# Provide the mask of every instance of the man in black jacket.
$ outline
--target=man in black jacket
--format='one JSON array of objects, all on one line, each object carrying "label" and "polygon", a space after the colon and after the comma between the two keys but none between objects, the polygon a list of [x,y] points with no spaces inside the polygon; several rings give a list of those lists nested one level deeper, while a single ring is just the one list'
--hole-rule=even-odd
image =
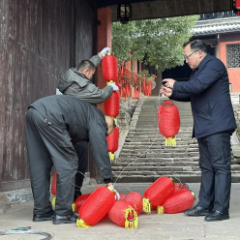
[{"label": "man in black jacket", "polygon": [[[62,95],[58,96],[51,96],[40,99],[30,105],[26,115],[25,131],[30,172],[31,184],[34,201],[34,210],[33,221],[42,221],[53,220],[53,224],[68,223],[75,222],[76,218],[73,214],[71,208],[74,196],[75,175],[78,167],[78,157],[73,144],[80,141],[90,141],[93,154],[100,177],[103,178],[105,183],[111,185],[112,177],[111,166],[108,154],[108,149],[106,140],[106,136],[112,132],[115,126],[114,121],[111,117],[103,115],[101,111],[92,105],[74,97]],[[57,172],[57,195],[54,214],[49,200],[50,172],[53,164]]]},{"label": "man in black jacket", "polygon": [[185,214],[189,216],[206,216],[205,221],[215,221],[224,220],[229,218],[229,206],[231,183],[231,171],[230,167],[231,161],[231,153],[230,138],[236,127],[235,119],[229,93],[229,83],[227,71],[225,67],[221,61],[215,57],[207,54],[207,48],[202,40],[195,40],[184,45],[184,55],[187,63],[193,71],[189,81],[180,82],[173,79],[164,79],[165,86],[159,92],[163,94],[171,99],[179,101],[191,101],[192,110],[194,121],[193,137],[196,137],[198,141],[200,157],[199,162],[202,173],[198,204],[194,209],[186,211]]}]

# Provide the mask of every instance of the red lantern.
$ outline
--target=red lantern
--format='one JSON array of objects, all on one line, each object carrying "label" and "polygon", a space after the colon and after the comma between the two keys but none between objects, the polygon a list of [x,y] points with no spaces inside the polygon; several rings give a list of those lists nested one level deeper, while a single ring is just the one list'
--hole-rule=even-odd
[{"label": "red lantern", "polygon": [[120,197],[119,201],[120,200],[125,200],[126,196],[127,195],[123,193],[119,193]]},{"label": "red lantern", "polygon": [[107,55],[103,58],[102,63],[102,67],[104,79],[109,82],[110,81],[117,81],[118,77],[118,71],[117,60],[115,56],[111,55]]},{"label": "red lantern", "polygon": [[78,197],[75,201],[75,207],[76,211],[79,211],[80,208],[87,199],[91,194],[92,193],[87,193],[89,194],[84,194]]},{"label": "red lantern", "polygon": [[185,184],[179,183],[175,183],[175,186],[173,194],[178,191],[182,189],[188,189],[188,186]]},{"label": "red lantern", "polygon": [[170,214],[175,213],[179,213],[184,211],[188,209],[193,205],[195,198],[194,194],[190,191],[187,189],[182,189],[176,192],[171,196],[167,199],[165,200],[161,206],[158,206],[157,211],[158,214],[168,213]]},{"label": "red lantern", "polygon": [[162,203],[170,196],[171,196],[174,190],[174,184],[172,180],[172,179],[165,177],[161,177],[158,179],[151,185],[146,189],[144,193],[143,204],[143,210],[148,213],[151,213],[151,208],[155,208]]},{"label": "red lantern", "polygon": [[104,103],[105,115],[106,115],[116,118],[119,114],[119,105],[120,107],[119,98],[119,93],[115,91],[114,90],[112,94]]},{"label": "red lantern", "polygon": [[120,226],[129,229],[134,229],[138,227],[138,216],[135,210],[131,207],[130,203],[129,203],[125,201],[119,200],[120,201],[116,201],[108,213],[108,215],[111,221]]},{"label": "red lantern", "polygon": [[175,135],[178,133],[180,126],[180,119],[179,112],[177,106],[170,101],[164,101],[162,105],[160,106],[158,110],[159,130],[161,134],[165,137],[165,145],[176,145]]},{"label": "red lantern", "polygon": [[111,208],[115,202],[115,192],[112,188],[104,186],[100,187],[98,187],[87,199],[79,210],[79,217],[82,219],[78,219],[76,223],[78,227],[88,228],[89,227],[96,224],[97,223],[106,215]]},{"label": "red lantern", "polygon": [[110,160],[114,160],[114,152],[116,152],[118,148],[119,138],[119,131],[118,127],[115,127],[112,133],[108,135],[106,139],[107,139],[108,148]]},{"label": "red lantern", "polygon": [[54,196],[56,196],[56,189],[57,175],[56,171],[55,170],[53,176],[52,180],[51,191]]},{"label": "red lantern", "polygon": [[141,213],[143,206],[143,202],[142,198],[143,199],[141,195],[137,192],[129,192],[126,196],[125,201],[131,203],[131,205],[137,213],[139,215]]}]

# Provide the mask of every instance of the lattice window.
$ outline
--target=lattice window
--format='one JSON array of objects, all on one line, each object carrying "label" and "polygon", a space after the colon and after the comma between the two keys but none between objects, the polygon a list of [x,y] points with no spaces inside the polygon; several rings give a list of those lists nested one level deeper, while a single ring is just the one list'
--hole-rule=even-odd
[{"label": "lattice window", "polygon": [[240,44],[230,44],[228,45],[227,46],[227,68],[240,68]]}]

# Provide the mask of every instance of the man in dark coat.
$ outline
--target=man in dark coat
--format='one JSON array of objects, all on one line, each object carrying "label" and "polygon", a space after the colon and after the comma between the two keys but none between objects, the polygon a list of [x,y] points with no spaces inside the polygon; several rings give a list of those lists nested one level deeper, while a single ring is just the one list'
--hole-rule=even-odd
[{"label": "man in dark coat", "polygon": [[[103,115],[101,111],[92,105],[71,96],[58,95],[56,96],[51,96],[40,99],[30,105],[26,115],[25,131],[30,172],[31,184],[34,201],[34,210],[33,221],[42,221],[53,220],[53,224],[68,223],[75,222],[76,218],[71,209],[74,196],[75,175],[78,167],[78,157],[73,144],[80,141],[90,141],[92,150],[99,174],[106,184],[111,185],[112,177],[111,166],[108,154],[108,149],[106,140],[106,136],[112,132],[115,126],[114,121],[111,117]],[[50,172],[53,164],[55,166],[57,174],[57,194],[54,214],[49,200]]]},{"label": "man in dark coat", "polygon": [[186,211],[185,214],[189,216],[206,216],[205,221],[215,221],[224,220],[229,218],[229,206],[231,183],[231,171],[230,167],[231,161],[231,153],[230,138],[236,127],[235,119],[229,93],[229,83],[227,71],[223,63],[215,57],[207,54],[207,48],[203,41],[199,40],[195,40],[184,45],[184,55],[187,63],[193,71],[189,80],[184,82],[176,81],[173,79],[163,79],[164,86],[161,88],[160,92],[171,99],[179,101],[190,101],[194,120],[193,137],[196,137],[198,141],[200,157],[199,162],[202,173],[198,204],[194,209]]},{"label": "man in dark coat", "polygon": [[[93,76],[95,72],[96,68],[101,62],[104,56],[112,50],[108,47],[104,47],[98,54],[93,56],[90,60],[84,60],[80,62],[76,68],[71,68],[62,74],[60,78],[58,83],[58,87],[61,92],[66,95],[72,96],[93,104],[99,104],[103,102],[109,98],[112,94],[113,90],[118,90],[118,87],[113,83],[110,84],[103,89],[99,89],[92,81]],[[86,141],[82,141],[74,144],[75,149],[78,155],[79,161],[78,173],[76,176],[76,181],[75,194],[74,199],[81,195],[81,191],[80,191],[83,181],[85,172],[87,168],[88,164],[88,145]]]}]

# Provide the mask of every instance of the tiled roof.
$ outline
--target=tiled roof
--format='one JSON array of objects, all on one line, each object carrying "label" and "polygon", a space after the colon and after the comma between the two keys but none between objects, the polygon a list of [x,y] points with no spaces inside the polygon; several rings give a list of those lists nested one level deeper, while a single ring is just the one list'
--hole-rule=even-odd
[{"label": "tiled roof", "polygon": [[195,26],[192,30],[195,36],[202,35],[209,35],[221,33],[230,32],[240,32],[240,17],[236,17],[232,18],[228,18],[215,20],[198,20]]}]

